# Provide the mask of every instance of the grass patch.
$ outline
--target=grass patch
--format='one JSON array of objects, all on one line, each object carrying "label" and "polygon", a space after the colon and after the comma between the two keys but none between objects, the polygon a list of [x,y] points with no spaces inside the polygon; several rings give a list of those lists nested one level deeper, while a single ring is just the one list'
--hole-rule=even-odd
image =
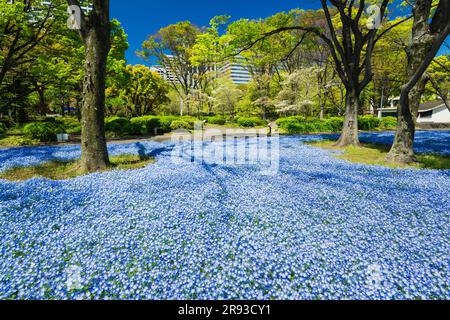
[{"label": "grass patch", "polygon": [[[11,181],[22,181],[37,177],[41,177],[54,180],[65,180],[86,174],[79,169],[79,161],[52,161],[37,166],[29,167],[19,167],[13,168],[2,173],[0,173],[0,179],[5,179]],[[120,170],[126,170],[139,169],[151,164],[155,163],[155,159],[152,157],[144,157],[136,155],[122,155],[114,157],[110,157],[110,166],[106,171],[117,169]]]},{"label": "grass patch", "polygon": [[335,146],[336,141],[324,140],[307,143],[306,144],[328,150],[338,150],[344,152],[335,156],[337,158],[349,161],[349,162],[372,165],[378,165],[393,168],[407,168],[430,169],[450,169],[450,156],[447,156],[435,154],[421,154],[416,156],[418,162],[406,165],[391,163],[386,161],[385,159],[390,149],[389,146],[382,144],[371,144],[365,143],[360,147],[348,146],[343,148]]},{"label": "grass patch", "polygon": [[31,146],[38,145],[41,143],[37,140],[32,139],[22,136],[18,136],[12,135],[5,138],[1,139],[0,140],[0,147],[12,147],[27,146]]}]

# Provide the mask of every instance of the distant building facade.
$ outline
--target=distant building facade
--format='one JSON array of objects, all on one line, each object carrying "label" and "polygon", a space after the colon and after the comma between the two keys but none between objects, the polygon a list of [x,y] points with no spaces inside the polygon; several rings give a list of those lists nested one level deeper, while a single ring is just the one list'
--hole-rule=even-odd
[{"label": "distant building facade", "polygon": [[[252,76],[248,69],[245,65],[243,58],[238,58],[234,61],[226,62],[220,66],[216,65],[212,65],[207,67],[207,71],[215,78],[227,78],[231,80],[234,84],[247,84],[252,80]],[[171,69],[170,63],[163,65],[154,65],[150,67],[151,70],[158,73],[164,80],[177,84],[179,81],[176,76],[175,72]],[[169,59],[174,59],[170,55],[166,57]]]},{"label": "distant building facade", "polygon": [[175,74],[172,69],[168,66],[155,65],[150,67],[150,70],[157,73],[165,80],[169,82],[177,84],[179,82]]},{"label": "distant building facade", "polygon": [[248,69],[243,62],[239,60],[232,62],[226,62],[223,66],[219,68],[219,76],[227,78],[231,80],[236,84],[245,84],[249,83],[252,79],[251,74]]},{"label": "distant building facade", "polygon": [[[446,124],[450,123],[450,112],[446,106],[443,100],[436,100],[434,101],[429,101],[424,103],[419,106],[419,111],[417,121],[419,123],[427,123]],[[399,97],[390,99],[390,106],[378,109],[378,116],[380,119],[387,116],[392,116],[397,117],[399,101]]]}]

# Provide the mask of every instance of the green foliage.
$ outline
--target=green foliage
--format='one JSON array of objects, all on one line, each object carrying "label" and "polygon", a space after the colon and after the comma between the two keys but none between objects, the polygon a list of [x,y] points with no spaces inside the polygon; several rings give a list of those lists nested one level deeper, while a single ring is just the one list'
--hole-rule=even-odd
[{"label": "green foliage", "polygon": [[27,137],[21,136],[10,136],[3,139],[0,139],[0,146],[7,147],[30,146],[39,144],[40,140],[31,139]]},{"label": "green foliage", "polygon": [[194,123],[199,119],[189,116],[180,117],[172,116],[150,116],[145,116],[128,119],[121,117],[110,117],[105,120],[105,127],[109,136],[114,137],[149,135],[164,133],[179,129],[186,129],[190,130],[194,129]]},{"label": "green foliage", "polygon": [[257,117],[251,117],[247,118],[245,117],[241,117],[236,119],[236,123],[241,127],[247,128],[250,127],[263,126],[267,124],[268,123],[264,120]]},{"label": "green foliage", "polygon": [[6,127],[3,123],[0,123],[0,139],[5,137],[6,135],[7,128]]},{"label": "green foliage", "polygon": [[172,122],[170,128],[171,126],[171,130],[175,131],[176,130],[191,130],[193,129],[191,123],[187,122],[189,121],[181,120],[176,120]]},{"label": "green foliage", "polygon": [[133,125],[139,126],[140,130],[139,132],[143,134],[154,134],[161,126],[160,117],[154,116],[144,116],[140,117],[137,117],[130,120]]},{"label": "green foliage", "polygon": [[303,133],[303,125],[302,127],[303,122],[296,120],[298,119],[293,119],[293,117],[288,117],[290,118],[282,118],[277,120],[277,125],[287,133],[290,134]]},{"label": "green foliage", "polygon": [[244,90],[233,83],[231,79],[225,78],[220,78],[215,81],[215,88],[212,93],[212,100],[214,104],[212,111],[217,115],[219,114],[223,117],[227,116],[233,116],[240,100],[244,95]]},{"label": "green foliage", "polygon": [[344,121],[342,117],[331,117],[325,120],[327,123],[329,127],[332,132],[338,132],[342,130]]},{"label": "green foliage", "polygon": [[179,118],[175,116],[161,116],[163,117],[159,117],[160,128],[162,132],[170,132],[171,130],[171,123]]},{"label": "green foliage", "polygon": [[130,121],[131,122],[127,123],[123,131],[125,135],[130,136],[139,136],[143,134],[142,129],[142,128],[138,123],[134,123]]},{"label": "green foliage", "polygon": [[358,118],[358,126],[360,130],[365,130],[367,131],[374,130],[380,126],[381,122],[379,118],[369,115],[365,115],[367,116],[362,116]]},{"label": "green foliage", "polygon": [[27,138],[34,139],[38,140],[42,142],[47,142],[56,141],[56,134],[62,133],[66,132],[64,128],[59,122],[55,121],[47,121],[43,122],[36,122],[30,123],[25,126],[23,130],[24,133]]},{"label": "green foliage", "polygon": [[71,117],[64,117],[60,118],[56,118],[55,121],[61,124],[61,125],[65,130],[66,133],[73,134],[80,134],[81,132],[81,124],[78,120],[77,118]]},{"label": "green foliage", "polygon": [[380,127],[383,129],[395,129],[397,126],[397,118],[395,117],[385,117],[381,119],[381,123]]},{"label": "green foliage", "polygon": [[343,118],[338,117],[334,117],[327,119],[322,120],[318,119],[311,118],[308,120],[300,116],[292,116],[294,117],[281,118],[277,120],[277,124],[285,133],[290,134],[303,134],[308,133],[331,132],[338,132],[342,130],[343,122]]},{"label": "green foliage", "polygon": [[[170,65],[174,78],[170,80],[173,86],[177,86],[184,95],[188,95],[193,87],[204,87],[206,83],[210,81],[211,76],[206,64],[199,64],[198,68],[194,68],[191,61],[192,55],[192,48],[195,44],[198,36],[203,33],[202,29],[188,21],[183,21],[162,28],[155,34],[149,36],[142,44],[142,49],[138,54],[147,60],[151,57],[156,57],[160,65]],[[177,81],[181,79],[185,79],[182,81]]]},{"label": "green foliage", "polygon": [[106,90],[108,107],[117,114],[117,112],[122,111],[132,116],[140,116],[153,113],[156,108],[162,104],[168,102],[167,95],[169,91],[169,85],[163,80],[159,74],[142,65],[128,65],[122,72],[123,81],[117,83]]},{"label": "green foliage", "polygon": [[126,134],[126,129],[130,124],[131,123],[129,119],[118,117],[110,117],[105,119],[105,129],[110,135],[117,136],[122,136]]},{"label": "green foliage", "polygon": [[[311,118],[307,120],[300,116],[293,116],[278,119],[276,123],[285,133],[290,134],[316,133],[323,132],[341,132],[343,125],[343,117],[332,117],[323,120]],[[391,129],[396,127],[397,119],[393,117],[386,117],[381,120],[372,116],[368,115],[359,117],[359,129],[364,130]]]},{"label": "green foliage", "polygon": [[206,119],[208,124],[219,125],[225,125],[227,121],[226,122],[226,118],[219,116],[214,116],[212,117],[207,117],[207,119]]},{"label": "green foliage", "polygon": [[190,116],[184,116],[179,119],[188,123],[191,129],[194,129],[195,122],[199,122],[200,120],[198,118]]}]

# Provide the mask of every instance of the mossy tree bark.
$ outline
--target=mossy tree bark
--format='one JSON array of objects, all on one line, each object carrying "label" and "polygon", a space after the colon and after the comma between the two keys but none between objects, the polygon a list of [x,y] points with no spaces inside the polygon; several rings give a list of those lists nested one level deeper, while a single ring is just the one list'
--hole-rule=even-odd
[{"label": "mossy tree bark", "polygon": [[[83,86],[83,93],[81,117],[82,132],[81,137],[82,153],[80,169],[85,172],[93,172],[105,169],[109,165],[109,160],[106,141],[104,120],[105,114],[105,94],[106,64],[110,46],[109,0],[92,0],[93,10],[85,16],[81,11],[81,18],[80,35],[83,41],[85,49],[85,60]],[[79,5],[78,0],[68,0],[69,5]]]},{"label": "mossy tree bark", "polygon": [[413,6],[413,15],[414,19],[412,31],[412,41],[410,45],[407,49],[408,61],[408,82],[401,88],[400,103],[398,111],[398,121],[397,130],[392,148],[387,156],[387,160],[391,162],[402,163],[410,163],[415,161],[415,157],[413,148],[414,144],[416,122],[420,101],[428,78],[424,75],[428,67],[438,52],[442,44],[450,32],[450,0],[440,0],[431,22],[429,18],[431,12],[432,0],[417,0]]},{"label": "mossy tree bark", "polygon": [[359,97],[360,93],[356,90],[347,90],[346,97],[346,106],[343,129],[340,137],[336,144],[336,146],[344,147],[349,145],[360,146],[359,138],[358,123],[358,114],[360,105],[360,101]]}]

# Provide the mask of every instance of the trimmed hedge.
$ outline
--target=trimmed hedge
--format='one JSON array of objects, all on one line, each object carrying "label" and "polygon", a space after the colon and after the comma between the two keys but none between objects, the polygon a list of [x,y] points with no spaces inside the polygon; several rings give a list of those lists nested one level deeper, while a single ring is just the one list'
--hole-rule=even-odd
[{"label": "trimmed hedge", "polygon": [[341,131],[343,127],[344,121],[342,117],[331,117],[325,120],[327,123],[329,127],[332,132],[337,132]]},{"label": "trimmed hedge", "polygon": [[[160,117],[152,116],[144,116],[140,117],[130,119],[131,123],[131,124],[135,125],[134,131],[138,132],[139,131],[139,134],[153,134],[157,133],[157,131],[161,126],[160,121]],[[139,129],[138,131],[137,129],[138,127]]]},{"label": "trimmed hedge", "polygon": [[178,119],[179,119],[179,117],[173,116],[161,116],[163,117],[159,117],[159,123],[160,129],[163,133],[170,132],[171,130],[171,126],[172,122]]},{"label": "trimmed hedge", "polygon": [[379,127],[381,123],[381,120],[376,117],[369,115],[364,116],[358,117],[358,126],[360,130],[364,130],[369,131],[373,130]]},{"label": "trimmed hedge", "polygon": [[128,128],[131,122],[128,119],[119,117],[110,117],[105,119],[105,129],[106,131],[114,136],[121,136],[126,134],[126,128]]},{"label": "trimmed hedge", "polygon": [[193,126],[188,122],[184,120],[176,120],[171,123],[171,129],[172,131],[181,130],[192,130]]},{"label": "trimmed hedge", "polygon": [[[116,137],[125,136],[154,135],[152,134],[166,133],[177,129],[184,128],[188,130],[194,129],[194,122],[199,121],[197,118],[188,116],[181,117],[171,116],[143,116],[129,119],[120,117],[110,117],[105,120],[105,128],[108,134]],[[179,122],[175,125],[171,125],[175,122]]]},{"label": "trimmed hedge", "polygon": [[34,139],[38,140],[42,142],[47,142],[56,141],[56,134],[65,133],[66,131],[62,124],[57,121],[46,121],[44,122],[36,122],[30,123],[25,126],[23,130],[24,133],[27,138]]},{"label": "trimmed hedge", "polygon": [[381,119],[381,128],[386,129],[396,129],[397,127],[397,120],[399,120],[395,117],[385,117]]},{"label": "trimmed hedge", "polygon": [[281,118],[276,121],[278,126],[286,131],[286,133],[291,134],[315,133],[324,132],[338,132],[342,130],[343,124],[343,119],[338,117],[333,117],[325,120],[315,119],[314,118],[306,120],[302,117],[297,116],[293,117]]},{"label": "trimmed hedge", "polygon": [[226,119],[220,116],[214,116],[212,117],[208,117],[207,119],[207,123],[217,125],[225,125],[227,121]]},{"label": "trimmed hedge", "polygon": [[[332,132],[339,132],[343,129],[343,117],[333,117],[322,120],[313,118],[306,120],[302,117],[296,116],[292,117],[281,118],[276,121],[277,125],[281,128],[288,134],[302,134],[309,133]],[[363,130],[370,131],[378,129],[395,129],[397,124],[397,119],[394,117],[387,117],[380,120],[376,117],[369,115],[358,117],[358,124],[359,130]]]},{"label": "trimmed hedge", "polygon": [[263,126],[267,125],[267,122],[265,120],[255,117],[245,118],[247,117],[241,117],[236,119],[236,123],[241,127],[247,128],[250,127]]}]

